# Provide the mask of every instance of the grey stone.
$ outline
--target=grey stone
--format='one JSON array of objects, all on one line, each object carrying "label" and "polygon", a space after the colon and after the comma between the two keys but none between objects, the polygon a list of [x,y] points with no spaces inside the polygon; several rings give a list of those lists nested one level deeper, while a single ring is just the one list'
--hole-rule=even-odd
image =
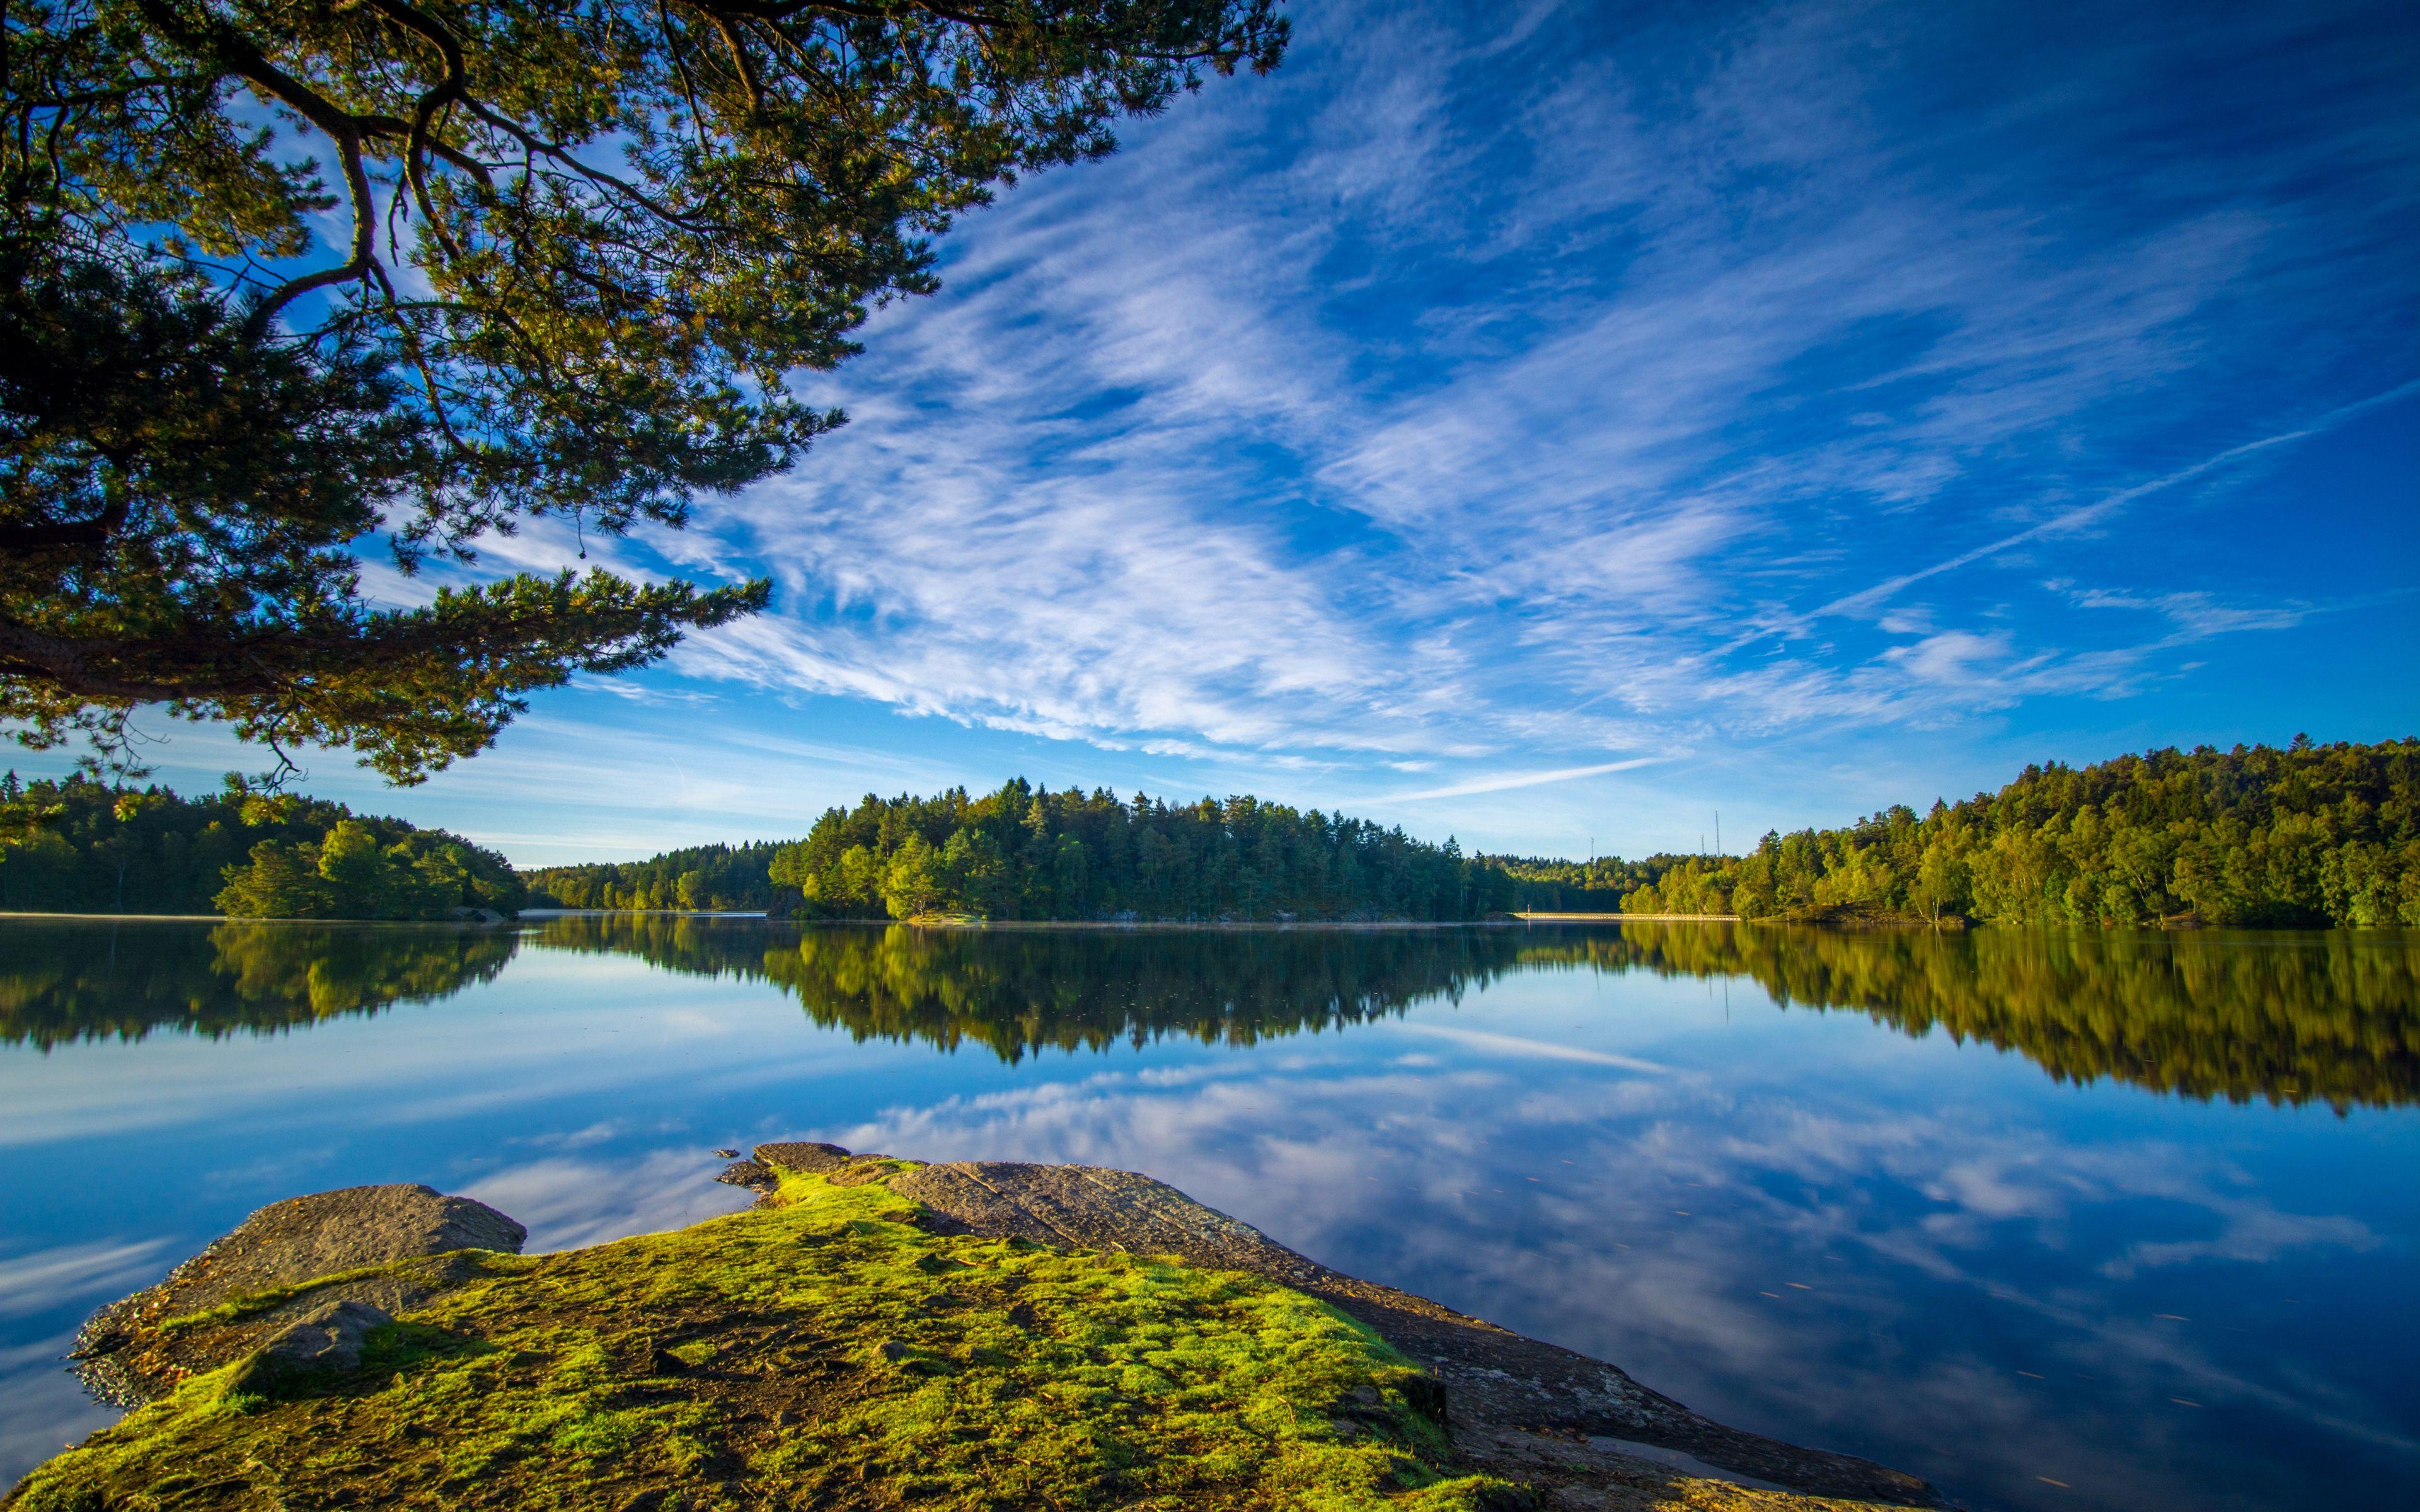
[{"label": "grey stone", "polygon": [[836,1169],[847,1163],[851,1157],[849,1151],[835,1145],[804,1141],[770,1143],[757,1146],[753,1151],[754,1159],[767,1165],[801,1174],[815,1174]]},{"label": "grey stone", "polygon": [[472,1250],[519,1253],[527,1236],[522,1225],[485,1204],[411,1182],[337,1189],[270,1204],[171,1272],[161,1283],[100,1309],[80,1330],[73,1351],[88,1388],[102,1400],[129,1407],[163,1395],[185,1376],[239,1359],[322,1306],[349,1300],[387,1313],[402,1311],[468,1276],[475,1267],[433,1262],[409,1276],[380,1275],[308,1288],[299,1296],[225,1324],[161,1335],[157,1322],[361,1269]]},{"label": "grey stone", "polygon": [[737,1160],[726,1166],[715,1179],[719,1182],[745,1187],[762,1192],[771,1190],[777,1185],[778,1178],[771,1168],[755,1160]]},{"label": "grey stone", "polygon": [[354,1300],[341,1300],[322,1304],[283,1329],[260,1348],[257,1358],[265,1364],[285,1370],[302,1370],[351,1368],[359,1365],[363,1343],[371,1331],[394,1322],[393,1317],[380,1307]]},{"label": "grey stone", "polygon": [[174,1314],[209,1307],[239,1295],[403,1258],[476,1249],[519,1253],[527,1236],[523,1226],[493,1208],[470,1198],[442,1195],[421,1183],[398,1183],[348,1188],[291,1198],[267,1205],[176,1270],[147,1295]]}]

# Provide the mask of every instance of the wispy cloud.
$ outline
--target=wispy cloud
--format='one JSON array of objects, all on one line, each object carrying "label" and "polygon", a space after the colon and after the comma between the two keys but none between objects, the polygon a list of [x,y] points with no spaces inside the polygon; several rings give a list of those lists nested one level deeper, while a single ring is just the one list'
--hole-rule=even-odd
[{"label": "wispy cloud", "polygon": [[[1970,41],[1956,26],[1923,28],[1863,73],[1840,66],[1869,28],[1826,8],[1781,7],[1664,43],[1679,97],[1612,38],[1506,110],[1505,70],[1582,45],[1565,14],[1502,26],[1391,9],[1381,25],[1311,18],[1296,64],[1266,87],[1221,93],[1143,131],[1126,159],[1038,183],[967,228],[944,300],[878,320],[869,359],[830,386],[861,418],[798,475],[745,501],[743,558],[771,563],[790,594],[784,616],[712,639],[684,663],[692,673],[877,701],[973,725],[1117,748],[1369,758],[1600,746],[1646,732],[1771,730],[1815,718],[1919,722],[1973,710],[1980,682],[2015,700],[2090,682],[2093,654],[2144,659],[2074,624],[1976,625],[1974,600],[1932,604],[1933,632],[1911,644],[1855,647],[1815,640],[1822,620],[1861,616],[1962,568],[2079,542],[2149,497],[2212,484],[2412,390],[2406,382],[2154,470],[2142,460],[2250,419],[2209,404],[2210,365],[2262,349],[2285,320],[2241,304],[2243,288],[2303,279],[2299,239],[2362,212],[2295,175],[2343,146],[2344,122],[2323,111],[2278,141],[2229,195],[2181,165],[2174,212],[2054,201],[2070,165],[2049,149],[2004,150],[2062,108],[2130,89],[2129,63],[2025,73],[1962,116],[1934,153],[1910,152],[1910,90]],[[2011,522],[1984,539],[1841,592],[1869,563],[1996,518]],[[1405,798],[1500,791],[1478,774]],[[1549,138],[1569,122],[1599,136],[1598,152]],[[1313,129],[1298,139],[1269,134],[1307,108]],[[1456,292],[1473,279],[1495,289],[1481,307]]]},{"label": "wispy cloud", "polygon": [[[2420,393],[2420,381],[2408,382],[2330,411],[2299,427],[2232,446],[2193,464],[2117,491],[2043,521],[1915,571],[1901,574],[1853,594],[1835,598],[1813,611],[1813,617],[1839,614],[1865,615],[1916,582],[2002,555],[2018,547],[2052,536],[2073,534],[2102,523],[2119,511],[2146,498],[2200,479],[2279,447],[2302,441],[2359,416]],[[2204,595],[2168,595],[2172,600]]]},{"label": "wispy cloud", "polygon": [[[2419,316],[2420,114],[2406,109],[2414,41],[2374,7],[2241,8],[2184,30],[2149,10],[2069,28],[2013,3],[1947,8],[1799,1],[1647,13],[1582,7],[1324,6],[1300,17],[1296,53],[1271,79],[1226,82],[1131,130],[1119,157],[1024,182],[941,241],[945,292],[875,313],[862,357],[801,387],[855,417],[788,476],[701,509],[692,531],[585,543],[593,561],[644,574],[775,578],[775,611],[693,640],[582,748],[547,733],[574,794],[628,762],[690,814],[783,810],[753,754],[674,766],[666,754],[700,725],[785,732],[855,720],[850,746],[909,749],[902,778],[994,780],[1033,762],[1156,787],[1230,782],[1325,803],[1428,803],[1623,775],[1606,752],[1823,749],[1832,773],[1930,761],[1942,771],[1995,730],[2071,731],[2061,701],[2149,702],[2161,689],[2216,687],[2193,646],[2219,633],[2293,633],[2411,578],[2410,543],[2295,566],[2256,545],[2288,512],[2300,534],[2330,509],[2338,538],[2378,535],[2375,477],[2334,500],[2270,497],[2284,471],[2420,397],[2407,333]],[[491,545],[488,569],[576,565],[580,540],[546,527]],[[798,765],[830,768],[801,810],[860,781],[865,756],[800,751]],[[2239,725],[2292,689],[2222,688]],[[2375,678],[2412,709],[2420,688],[2381,660]],[[404,600],[429,587],[374,574],[380,594]]]}]

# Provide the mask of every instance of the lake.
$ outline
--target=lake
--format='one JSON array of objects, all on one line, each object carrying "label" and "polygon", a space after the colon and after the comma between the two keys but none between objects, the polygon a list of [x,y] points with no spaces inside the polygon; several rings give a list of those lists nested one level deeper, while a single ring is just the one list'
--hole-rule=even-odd
[{"label": "lake", "polygon": [[508,928],[0,919],[0,1486],[112,1415],[84,1399],[57,1359],[92,1306],[147,1283],[262,1203],[308,1190],[407,1180],[480,1197],[528,1224],[534,1251],[675,1226],[744,1205],[712,1149],[799,1136],[913,1157],[1077,1161],[1146,1170],[1324,1262],[1599,1356],[1721,1422],[1918,1472],[1976,1509],[2408,1505],[2420,1461],[2420,934],[1851,933],[1717,924],[1338,930],[915,930],[672,916],[572,916]]}]

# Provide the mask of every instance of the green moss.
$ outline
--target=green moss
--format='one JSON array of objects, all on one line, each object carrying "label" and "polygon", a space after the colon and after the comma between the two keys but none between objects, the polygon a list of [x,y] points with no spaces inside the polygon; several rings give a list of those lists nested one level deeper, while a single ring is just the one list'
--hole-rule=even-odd
[{"label": "green moss", "polygon": [[235,1322],[272,1308],[305,1292],[335,1283],[386,1276],[401,1273],[402,1261],[350,1270],[297,1283],[240,1293],[209,1308],[165,1318],[147,1325],[152,1333],[164,1337],[197,1329]]},{"label": "green moss", "polygon": [[1254,1507],[1453,1509],[1476,1506],[1501,1483],[1450,1473],[1442,1433],[1406,1397],[1417,1372],[1369,1332],[1311,1298],[1252,1277],[1153,1260],[924,1231],[913,1204],[877,1180],[849,1186],[792,1175],[776,1207],[586,1250],[521,1259],[487,1257],[483,1273],[370,1336],[360,1370],[235,1388],[241,1364],[199,1378],[36,1471],[15,1494],[15,1512],[271,1504],[548,1508],[934,1507]]}]

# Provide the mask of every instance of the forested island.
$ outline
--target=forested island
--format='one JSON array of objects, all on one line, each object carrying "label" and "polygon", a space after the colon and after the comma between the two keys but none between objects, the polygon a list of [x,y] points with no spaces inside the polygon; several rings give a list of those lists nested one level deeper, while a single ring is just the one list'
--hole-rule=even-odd
[{"label": "forested island", "polygon": [[121,792],[87,779],[0,782],[0,909],[318,918],[442,918],[463,907],[510,911],[528,903],[578,909],[757,910],[809,918],[1133,921],[1464,921],[1525,912],[1671,914],[1806,921],[2276,927],[2420,926],[2420,740],[2320,746],[2299,739],[2290,746],[2155,751],[2088,766],[2035,765],[2001,790],[1919,813],[1901,805],[1840,828],[1767,834],[1748,855],[1561,859],[1473,855],[1353,817],[1240,796],[1187,803],[1012,781],[988,795],[876,796],[826,811],[802,841],[692,846],[642,861],[513,871],[503,857],[457,836],[316,800],[240,791],[192,801],[161,788]]},{"label": "forested island", "polygon": [[814,918],[879,918],[957,913],[996,919],[1341,919],[1460,920],[1512,906],[1513,891],[1499,868],[1464,856],[1455,841],[1431,845],[1373,823],[1243,797],[1175,805],[1140,795],[1129,804],[1106,790],[1052,792],[1017,779],[981,798],[956,788],[932,797],[863,798],[854,810],[828,810],[802,841],[748,850],[764,856],[763,871],[699,867],[675,873],[657,863],[547,869],[529,875],[534,889],[570,907],[668,906],[685,890],[707,906],[773,906]]}]

